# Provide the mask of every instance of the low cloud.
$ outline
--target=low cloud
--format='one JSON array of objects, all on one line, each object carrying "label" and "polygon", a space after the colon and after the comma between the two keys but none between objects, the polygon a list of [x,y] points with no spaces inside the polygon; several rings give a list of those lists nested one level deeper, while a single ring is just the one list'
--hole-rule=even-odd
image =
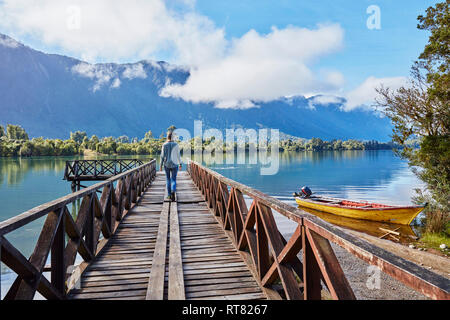
[{"label": "low cloud", "polygon": [[[92,89],[93,92],[95,92],[102,88],[102,86],[109,84],[113,78],[117,76],[116,72],[110,67],[106,65],[99,64],[95,65],[87,63],[80,63],[72,67],[71,71],[75,74],[87,78],[92,79],[94,82]],[[120,79],[119,82],[116,81],[110,86],[117,89],[120,85]]]},{"label": "low cloud", "polygon": [[337,96],[331,95],[319,95],[317,96],[311,97],[308,101],[308,107],[311,109],[315,109],[315,106],[319,105],[323,106],[327,106],[331,104],[341,104],[346,100],[342,98]]},{"label": "low cloud", "polygon": [[133,79],[138,78],[143,79],[147,78],[147,75],[144,69],[144,66],[140,63],[137,64],[129,65],[125,67],[125,69],[122,74],[123,77],[130,80]]},{"label": "low cloud", "polygon": [[119,78],[115,78],[110,87],[115,89],[120,87],[121,83],[120,79]]},{"label": "low cloud", "polygon": [[342,108],[345,111],[350,111],[359,108],[369,110],[373,110],[373,105],[377,96],[376,88],[378,88],[382,86],[391,88],[392,90],[396,90],[403,86],[407,86],[409,80],[405,77],[400,77],[378,78],[371,76],[366,79],[363,83],[353,90],[346,94],[346,102]]},{"label": "low cloud", "polygon": [[252,30],[240,38],[231,41],[222,55],[214,61],[192,68],[190,76],[185,84],[168,84],[161,92],[161,96],[179,98],[194,102],[214,102],[218,108],[250,108],[254,103],[271,101],[281,97],[297,95],[308,95],[337,90],[343,83],[343,77],[338,71],[323,72],[324,77],[318,77],[312,68],[317,59],[340,49],[344,34],[342,29],[339,25],[320,26],[313,30],[291,26],[284,29],[273,28],[269,34],[260,34]]}]

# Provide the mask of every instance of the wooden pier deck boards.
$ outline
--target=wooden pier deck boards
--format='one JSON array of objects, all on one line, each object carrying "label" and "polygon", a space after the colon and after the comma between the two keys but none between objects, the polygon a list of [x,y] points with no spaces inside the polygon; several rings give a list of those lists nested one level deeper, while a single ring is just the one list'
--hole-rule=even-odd
[{"label": "wooden pier deck boards", "polygon": [[159,171],[157,176],[138,204],[127,215],[121,223],[116,233],[82,275],[79,288],[73,288],[68,297],[72,299],[105,299],[110,300],[131,299],[267,299],[233,244],[209,210],[200,192],[186,172],[179,172],[177,180],[177,202],[164,202],[165,188],[165,176]]}]

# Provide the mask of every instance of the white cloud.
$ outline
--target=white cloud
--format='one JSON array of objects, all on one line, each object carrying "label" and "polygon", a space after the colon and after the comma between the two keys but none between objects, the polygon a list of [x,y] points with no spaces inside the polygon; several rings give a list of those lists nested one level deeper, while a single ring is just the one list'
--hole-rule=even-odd
[{"label": "white cloud", "polygon": [[147,78],[147,75],[142,64],[141,63],[137,63],[139,64],[127,65],[125,68],[125,69],[122,74],[123,77],[129,79],[129,80],[133,79],[138,78],[144,79]]},{"label": "white cloud", "polygon": [[[91,91],[95,92],[98,91],[101,87],[109,83],[113,78],[117,76],[116,72],[114,72],[111,68],[106,65],[100,64],[95,65],[87,63],[80,63],[76,65],[71,68],[72,73],[77,74],[83,77],[89,78],[95,81]],[[120,86],[121,83],[113,82],[113,87],[116,88]]]},{"label": "white cloud", "polygon": [[254,104],[252,101],[248,100],[223,100],[221,101],[217,101],[215,107],[221,109],[245,109],[256,108],[260,106]]},{"label": "white cloud", "polygon": [[396,90],[402,86],[406,86],[409,80],[405,77],[400,77],[378,78],[371,76],[366,79],[362,84],[355,89],[347,93],[346,98],[347,102],[343,106],[343,110],[348,111],[352,110],[356,108],[361,108],[371,110],[373,109],[372,106],[377,96],[375,89],[381,87],[381,85]]},{"label": "white cloud", "polygon": [[117,79],[114,79],[113,83],[111,84],[111,88],[119,88],[121,84],[121,82],[119,78],[115,78]]},{"label": "white cloud", "polygon": [[13,36],[30,35],[49,46],[60,47],[68,53],[82,58],[90,62],[106,61],[129,62],[130,57],[137,59],[155,58],[160,52],[172,52],[171,59],[174,63],[194,65],[203,61],[207,61],[221,52],[224,39],[223,30],[216,28],[212,21],[194,11],[195,0],[178,0],[177,11],[169,9],[163,0],[134,0],[130,1],[116,0],[2,0],[0,4],[0,28]]},{"label": "white cloud", "polygon": [[315,109],[315,106],[318,105],[326,106],[332,104],[338,104],[343,102],[343,98],[332,95],[319,95],[313,97],[308,100],[308,107],[311,109]]},{"label": "white cloud", "polygon": [[273,28],[270,34],[262,35],[252,29],[242,37],[232,41],[222,56],[211,63],[205,63],[191,70],[191,76],[184,85],[176,84],[165,86],[160,95],[175,97],[194,102],[215,102],[218,107],[226,106],[231,107],[248,107],[248,101],[265,102],[286,96],[315,94],[335,90],[342,85],[343,77],[336,71],[326,73],[325,79],[319,79],[311,68],[314,61],[319,57],[338,50],[342,46],[343,30],[337,24],[328,26],[321,26],[316,29],[312,30],[290,26],[284,29]]}]

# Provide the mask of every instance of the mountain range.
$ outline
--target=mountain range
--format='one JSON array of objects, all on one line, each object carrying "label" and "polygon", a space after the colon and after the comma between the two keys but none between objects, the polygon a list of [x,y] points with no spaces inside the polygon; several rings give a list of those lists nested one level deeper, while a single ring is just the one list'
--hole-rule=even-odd
[{"label": "mountain range", "polygon": [[370,111],[359,109],[348,111],[342,111],[343,98],[339,102],[325,105],[313,104],[315,97],[307,98],[300,96],[285,98],[263,103],[255,102],[257,108],[241,109],[219,109],[211,103],[194,103],[160,95],[161,90],[168,82],[182,84],[190,77],[188,69],[160,61],[147,60],[126,64],[107,63],[99,64],[90,64],[81,60],[61,55],[44,53],[33,49],[5,35],[0,34],[0,124],[19,124],[29,133],[30,137],[67,138],[71,131],[79,130],[102,137],[124,135],[141,138],[149,129],[157,136],[171,125],[187,129],[193,133],[194,120],[202,120],[204,128],[217,128],[223,130],[227,128],[275,128],[287,135],[305,138],[319,137],[326,140],[337,139],[351,139],[388,141],[391,130],[391,125],[388,119],[381,117]]}]

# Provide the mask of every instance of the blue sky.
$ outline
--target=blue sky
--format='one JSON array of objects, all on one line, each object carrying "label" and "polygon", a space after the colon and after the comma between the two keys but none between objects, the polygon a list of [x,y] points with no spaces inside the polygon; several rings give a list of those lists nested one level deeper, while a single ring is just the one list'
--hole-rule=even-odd
[{"label": "blue sky", "polygon": [[[277,1],[265,0],[197,0],[197,7],[198,11],[214,20],[219,27],[225,27],[227,38],[240,37],[250,29],[254,29],[262,33],[268,33],[273,25],[282,28],[288,25],[293,25],[310,28],[314,28],[318,23],[339,23],[345,31],[344,46],[341,51],[331,56],[321,59],[320,66],[333,68],[338,67],[345,73],[348,87],[352,87],[363,81],[365,77],[372,75],[378,77],[408,76],[413,61],[417,59],[428,39],[428,33],[417,29],[417,16],[424,13],[426,9],[440,1],[420,0],[403,1],[383,0],[324,0],[318,1],[296,0],[281,0]],[[366,22],[370,15],[365,12],[370,5],[376,5],[380,7],[381,13],[381,30],[368,30]]]},{"label": "blue sky", "polygon": [[[91,63],[106,62],[127,63],[145,59],[162,60],[191,69],[191,76],[183,87],[168,84],[160,94],[180,98],[194,102],[215,102],[218,107],[245,108],[256,107],[258,101],[269,101],[285,96],[302,95],[306,96],[325,95],[317,103],[325,104],[337,101],[332,97],[341,96],[348,100],[347,109],[367,106],[375,95],[374,88],[384,83],[395,89],[406,83],[413,62],[421,52],[428,39],[428,32],[417,30],[417,16],[439,1],[423,0],[400,1],[388,0],[327,0],[317,1],[295,0],[225,0],[136,0],[132,1],[112,0],[0,0],[0,31],[38,50],[72,56]],[[366,12],[368,7],[374,5],[380,10],[380,29],[369,30],[367,22],[371,15]]]}]

